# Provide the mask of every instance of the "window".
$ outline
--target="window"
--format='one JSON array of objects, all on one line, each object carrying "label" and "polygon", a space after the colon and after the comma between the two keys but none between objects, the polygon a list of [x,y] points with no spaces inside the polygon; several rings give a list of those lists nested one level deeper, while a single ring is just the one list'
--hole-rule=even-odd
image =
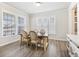
[{"label": "window", "polygon": [[31,21],[31,26],[32,24],[31,29],[37,32],[40,32],[41,29],[45,30],[45,34],[48,34],[48,27],[49,23],[48,25],[49,17],[43,16],[44,17],[41,16],[39,17],[33,17]]},{"label": "window", "polygon": [[56,22],[55,17],[53,16],[48,17],[50,16],[42,16],[44,17],[40,16],[41,17],[36,16],[38,17],[33,17],[31,21],[31,26],[32,24],[31,29],[37,31],[35,30],[40,31],[42,29],[44,29],[47,35],[48,34],[56,34],[56,28],[55,30],[56,24],[55,26]]},{"label": "window", "polygon": [[20,34],[24,29],[24,18],[20,17],[18,17],[18,34]]},{"label": "window", "polygon": [[49,20],[49,34],[56,34],[56,27],[55,29],[56,25],[56,20],[54,16],[51,16]]},{"label": "window", "polygon": [[15,28],[16,30],[15,23],[15,16],[7,13],[3,13],[3,36],[14,35],[15,35]]}]

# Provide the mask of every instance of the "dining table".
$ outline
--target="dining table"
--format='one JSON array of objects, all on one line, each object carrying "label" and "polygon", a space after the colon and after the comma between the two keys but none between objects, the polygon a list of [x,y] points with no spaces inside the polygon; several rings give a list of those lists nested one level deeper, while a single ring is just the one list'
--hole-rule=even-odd
[{"label": "dining table", "polygon": [[39,32],[38,35],[37,33],[38,38],[43,39],[43,38],[47,38],[48,41],[48,34],[41,35]]}]

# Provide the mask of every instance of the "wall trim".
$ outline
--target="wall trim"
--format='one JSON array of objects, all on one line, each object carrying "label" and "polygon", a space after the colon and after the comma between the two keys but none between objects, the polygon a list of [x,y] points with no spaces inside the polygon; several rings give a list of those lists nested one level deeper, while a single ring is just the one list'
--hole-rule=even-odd
[{"label": "wall trim", "polygon": [[4,46],[17,41],[20,39],[16,39],[16,40],[5,42],[1,44],[0,45],[0,46]]},{"label": "wall trim", "polygon": [[51,40],[55,40],[64,41],[68,41],[65,39],[48,39]]}]

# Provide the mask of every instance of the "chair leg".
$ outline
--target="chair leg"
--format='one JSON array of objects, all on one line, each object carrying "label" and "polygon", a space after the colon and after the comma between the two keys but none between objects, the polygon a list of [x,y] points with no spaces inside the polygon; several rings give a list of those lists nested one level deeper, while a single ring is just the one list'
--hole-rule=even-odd
[{"label": "chair leg", "polygon": [[28,47],[28,43],[27,41],[27,45]]},{"label": "chair leg", "polygon": [[38,47],[36,43],[36,51]]},{"label": "chair leg", "polygon": [[32,42],[30,45],[30,49],[32,46]]},{"label": "chair leg", "polygon": [[44,47],[44,51],[48,50],[46,49],[48,48]]},{"label": "chair leg", "polygon": [[22,40],[20,43],[20,48],[22,45]]}]

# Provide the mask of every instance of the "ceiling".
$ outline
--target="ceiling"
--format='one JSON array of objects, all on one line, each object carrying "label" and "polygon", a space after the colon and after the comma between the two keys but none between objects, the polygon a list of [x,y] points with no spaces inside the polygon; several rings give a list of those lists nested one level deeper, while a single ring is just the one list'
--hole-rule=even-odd
[{"label": "ceiling", "polygon": [[36,13],[48,11],[54,10],[62,8],[67,8],[68,7],[70,3],[68,2],[41,2],[41,5],[39,6],[37,6],[33,3],[35,2],[6,2],[6,4],[10,5],[24,11],[31,14]]}]

